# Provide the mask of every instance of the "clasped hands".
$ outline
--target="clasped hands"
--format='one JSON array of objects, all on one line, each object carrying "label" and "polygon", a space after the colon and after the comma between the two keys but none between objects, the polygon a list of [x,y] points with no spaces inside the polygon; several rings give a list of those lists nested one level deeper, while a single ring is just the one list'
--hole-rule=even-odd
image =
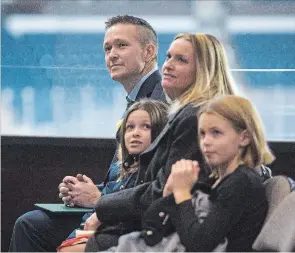
[{"label": "clasped hands", "polygon": [[192,187],[199,178],[199,173],[200,169],[197,161],[187,160],[183,159],[179,161],[172,165],[171,172],[167,180],[166,184],[164,188],[163,195],[165,197],[173,193],[176,203],[178,204],[186,200],[191,199],[191,191]]},{"label": "clasped hands", "polygon": [[58,187],[59,191],[59,196],[66,205],[73,206],[79,206],[89,208],[93,208],[100,197],[101,193],[91,179],[85,175],[79,174],[75,177],[71,176],[67,176],[63,179],[62,183],[60,183]]}]

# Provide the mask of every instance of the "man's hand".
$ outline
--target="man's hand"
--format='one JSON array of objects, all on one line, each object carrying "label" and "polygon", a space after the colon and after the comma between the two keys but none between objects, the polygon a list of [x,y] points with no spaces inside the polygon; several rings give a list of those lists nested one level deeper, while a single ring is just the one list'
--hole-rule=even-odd
[{"label": "man's hand", "polygon": [[63,202],[66,204],[73,206],[75,205],[83,207],[88,207],[93,208],[100,197],[101,195],[100,191],[98,190],[96,186],[90,178],[84,175],[79,174],[75,177],[71,176],[66,176],[63,180],[63,181],[59,186],[59,190],[60,192],[59,197],[62,198]]},{"label": "man's hand", "polygon": [[101,223],[98,219],[96,213],[93,213],[86,221],[84,226],[84,230],[89,230],[96,231],[101,224]]},{"label": "man's hand", "polygon": [[63,183],[60,183],[58,187],[59,191],[59,198],[61,198],[65,205],[74,206],[74,203],[71,202],[71,196],[69,196],[69,189],[67,183],[61,182]]}]

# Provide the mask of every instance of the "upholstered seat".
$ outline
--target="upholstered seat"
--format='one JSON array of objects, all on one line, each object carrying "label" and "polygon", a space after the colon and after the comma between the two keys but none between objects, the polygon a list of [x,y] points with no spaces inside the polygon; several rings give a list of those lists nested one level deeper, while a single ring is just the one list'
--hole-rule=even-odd
[{"label": "upholstered seat", "polygon": [[287,177],[283,176],[276,176],[272,178],[265,181],[266,193],[269,204],[269,208],[265,222],[262,229],[260,233],[256,239],[253,245],[253,249],[259,251],[295,251],[295,192],[290,193],[291,191],[291,186],[289,181]]}]

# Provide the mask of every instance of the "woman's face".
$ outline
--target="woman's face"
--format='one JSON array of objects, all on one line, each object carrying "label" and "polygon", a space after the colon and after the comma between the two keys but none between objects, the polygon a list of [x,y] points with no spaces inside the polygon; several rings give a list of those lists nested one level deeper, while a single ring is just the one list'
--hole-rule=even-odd
[{"label": "woman's face", "polygon": [[172,99],[177,98],[182,95],[187,88],[195,81],[196,69],[196,65],[194,57],[195,55],[192,44],[184,38],[179,38],[172,42],[167,52],[166,59],[162,68],[162,74],[163,72],[162,81],[162,86],[168,96]]}]

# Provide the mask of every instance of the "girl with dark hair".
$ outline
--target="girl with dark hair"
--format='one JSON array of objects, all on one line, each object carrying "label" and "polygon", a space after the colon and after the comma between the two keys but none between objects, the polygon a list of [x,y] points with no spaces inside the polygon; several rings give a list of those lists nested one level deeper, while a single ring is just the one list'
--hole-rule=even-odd
[{"label": "girl with dark hair", "polygon": [[[139,155],[148,148],[153,141],[160,133],[167,122],[168,118],[168,105],[160,101],[145,99],[143,99],[131,105],[124,116],[120,129],[119,140],[120,138],[120,146],[118,154],[118,162],[120,166],[120,174],[117,181],[111,182],[114,184],[107,187],[106,193],[116,192],[133,186],[136,179],[139,164],[138,161]],[[90,235],[99,227],[100,223],[95,212],[86,221],[83,230],[76,230],[75,232],[76,238],[68,238],[56,249],[61,252],[79,252],[83,251],[85,247],[85,243]]]}]

